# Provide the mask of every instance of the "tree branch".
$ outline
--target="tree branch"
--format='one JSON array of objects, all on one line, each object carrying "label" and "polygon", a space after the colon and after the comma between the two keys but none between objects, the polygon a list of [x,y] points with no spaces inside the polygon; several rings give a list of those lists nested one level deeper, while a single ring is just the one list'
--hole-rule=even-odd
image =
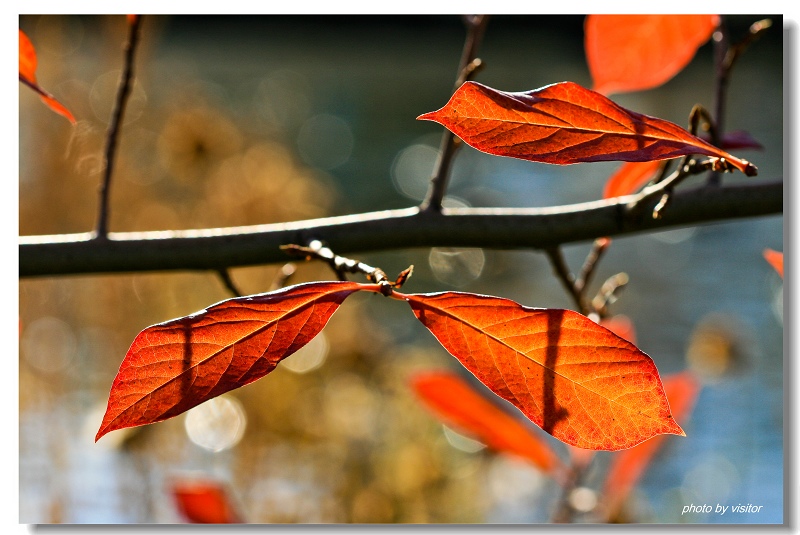
[{"label": "tree branch", "polygon": [[[558,207],[540,208],[445,208],[442,214],[422,212],[417,207],[285,223],[242,227],[173,231],[110,233],[107,240],[92,240],[92,233],[46,236],[19,237],[19,277],[99,273],[185,270],[217,270],[230,267],[285,262],[285,254],[279,246],[294,243],[308,243],[314,239],[322,240],[341,254],[423,247],[479,247],[497,249],[546,248],[608,236],[615,236],[734,219],[783,213],[783,183],[775,182],[749,186],[703,187],[675,192],[670,206],[661,219],[631,216],[624,208],[636,198],[632,196]],[[655,198],[647,202],[654,206]]]}]

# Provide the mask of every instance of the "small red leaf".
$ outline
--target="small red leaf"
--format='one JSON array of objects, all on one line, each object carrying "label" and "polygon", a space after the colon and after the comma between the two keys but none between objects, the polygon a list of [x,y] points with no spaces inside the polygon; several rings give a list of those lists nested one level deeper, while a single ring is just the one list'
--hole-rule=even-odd
[{"label": "small red leaf", "polygon": [[278,291],[226,300],[191,315],[148,327],[137,335],[123,361],[111,387],[107,410],[95,440],[112,430],[158,422],[175,416],[214,397],[257,380],[272,371],[282,359],[297,351],[319,333],[344,299],[354,292],[363,289],[374,291],[374,285],[365,285],[353,282],[315,282],[288,287]]},{"label": "small red leaf", "polygon": [[647,162],[627,162],[622,165],[614,175],[612,175],[606,183],[603,194],[603,198],[609,198],[629,195],[634,193],[653,179],[658,171],[661,164],[659,161],[649,161]]},{"label": "small red leaf", "polygon": [[569,310],[527,308],[507,299],[464,293],[447,293],[403,295],[417,317],[452,355],[494,392],[511,403],[545,431],[568,444],[588,449],[616,450],[628,448],[661,433],[685,434],[672,418],[655,365],[650,358],[630,343],[584,316]]},{"label": "small red leaf", "polygon": [[413,377],[412,384],[415,390],[424,403],[446,423],[458,430],[472,436],[493,450],[502,453],[508,453],[531,461],[544,472],[558,477],[564,470],[562,463],[548,445],[520,422],[496,406],[479,393],[467,382],[452,372],[441,371],[435,372],[420,373]]},{"label": "small red leaf", "polygon": [[224,524],[241,522],[237,513],[231,502],[227,489],[218,482],[210,480],[179,480],[172,483],[172,493],[175,498],[178,510],[187,521],[193,523]]},{"label": "small red leaf", "polygon": [[418,119],[439,122],[473,148],[491,154],[559,165],[600,161],[621,161],[638,162],[668,159],[691,154],[700,154],[724,159],[750,177],[758,173],[755,166],[713,146],[671,122],[630,111],[621,107],[602,95],[570,82],[561,82],[523,93],[502,92],[474,82],[465,82],[442,109],[421,115]]},{"label": "small red leaf", "polygon": [[[662,435],[651,439],[633,448],[616,454],[613,458],[607,475],[603,492],[609,518],[615,517],[626,498],[644,473],[666,437]],[[663,386],[675,418],[682,421],[689,417],[697,398],[700,388],[698,380],[689,372],[682,372],[664,379]]]},{"label": "small red leaf", "polygon": [[660,86],[672,78],[690,63],[698,48],[708,41],[719,22],[718,15],[627,15],[607,14],[587,16],[585,20],[585,49],[587,60],[594,84],[594,90],[604,94],[618,93],[649,89]]},{"label": "small red leaf", "polygon": [[32,43],[25,33],[21,30],[19,30],[19,76],[32,84],[36,85],[36,78],[35,74],[37,67],[37,57]]},{"label": "small red leaf", "polygon": [[40,95],[42,101],[55,112],[67,118],[71,123],[75,124],[76,120],[69,110],[43,89],[37,84],[35,72],[37,67],[37,58],[34,46],[25,33],[19,29],[19,80],[32,89]]},{"label": "small red leaf", "polygon": [[767,248],[763,252],[763,256],[767,261],[777,272],[783,279],[783,272],[784,274],[783,265],[783,253]]}]

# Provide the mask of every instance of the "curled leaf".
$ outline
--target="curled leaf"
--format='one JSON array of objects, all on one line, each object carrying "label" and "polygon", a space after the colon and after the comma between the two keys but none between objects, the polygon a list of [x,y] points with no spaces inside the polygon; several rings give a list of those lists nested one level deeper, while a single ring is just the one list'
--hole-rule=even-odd
[{"label": "curled leaf", "polygon": [[605,94],[618,93],[650,89],[661,85],[669,80],[690,63],[698,48],[708,41],[719,22],[718,15],[638,15],[605,14],[601,15],[588,15],[585,20],[585,49],[587,60],[594,84],[593,90]]},{"label": "curled leaf", "polygon": [[545,442],[520,422],[489,401],[455,373],[443,371],[417,373],[412,379],[412,386],[422,401],[447,424],[462,432],[472,436],[497,452],[511,454],[530,461],[544,472],[557,477],[563,473],[564,467],[560,460]]},{"label": "curled leaf", "polygon": [[672,417],[656,368],[652,360],[632,344],[584,316],[569,310],[528,308],[509,300],[496,297],[454,292],[432,294],[414,294],[404,296],[416,316],[451,354],[496,394],[511,403],[545,431],[568,444],[587,449],[614,450],[629,448],[661,433],[684,434]]},{"label": "curled leaf", "polygon": [[280,361],[301,348],[319,333],[344,299],[355,291],[373,287],[352,282],[317,282],[292,286],[273,292],[229,299],[190,315],[148,327],[138,334],[128,351],[112,384],[107,409],[95,440],[112,430],[158,422],[175,416],[212,398],[255,381],[272,371]]},{"label": "curled leaf", "polygon": [[668,159],[691,154],[701,154],[725,160],[748,176],[757,174],[757,168],[747,161],[739,159],[691,134],[674,123],[628,110],[616,104],[604,96],[572,82],[561,82],[527,92],[514,93],[499,91],[475,82],[465,82],[442,109],[421,115],[418,119],[439,122],[473,148],[491,154],[559,165],[600,161],[618,161],[639,162]]},{"label": "curled leaf", "polygon": [[40,87],[36,80],[37,58],[34,46],[23,31],[19,30],[19,80],[39,94],[43,102],[55,112],[67,118],[71,123],[75,124],[76,120],[69,110],[59,102],[51,95]]}]

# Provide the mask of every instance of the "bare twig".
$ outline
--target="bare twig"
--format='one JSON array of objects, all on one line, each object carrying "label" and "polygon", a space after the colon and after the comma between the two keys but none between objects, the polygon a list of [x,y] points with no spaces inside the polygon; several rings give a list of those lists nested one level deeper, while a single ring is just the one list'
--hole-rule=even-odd
[{"label": "bare twig", "polygon": [[[736,61],[773,23],[770,19],[761,20],[751,25],[747,35],[739,42],[731,46],[724,18],[720,15],[720,23],[713,35],[715,72],[714,109],[714,121],[716,125],[716,137],[712,132],[712,143],[719,147],[724,134],[728,85],[732,68]],[[708,180],[708,185],[718,185],[721,181],[721,174],[712,172]]]},{"label": "bare twig", "polygon": [[121,80],[114,108],[107,133],[106,142],[104,176],[99,189],[99,197],[98,216],[96,228],[96,239],[106,239],[108,234],[109,202],[111,180],[118,141],[119,131],[123,121],[125,108],[131,89],[131,81],[133,77],[133,71],[134,57],[139,39],[139,32],[142,16],[141,15],[134,17],[128,17],[129,35],[125,48],[125,57]]},{"label": "bare twig", "polygon": [[218,269],[217,273],[224,285],[235,297],[239,297],[243,295],[233,281],[231,277],[228,269]]},{"label": "bare twig", "polygon": [[581,291],[576,287],[574,275],[569,270],[559,246],[553,248],[547,248],[545,252],[554,270],[554,272],[575,303],[579,311],[585,315],[589,313],[588,307],[583,298]]},{"label": "bare twig", "polygon": [[[421,212],[440,213],[453,158],[461,141],[449,130],[445,128],[440,146],[439,155],[430,182],[428,191],[425,199],[420,206]],[[467,28],[467,34],[454,87],[456,89],[473,76],[483,65],[480,60],[476,58],[478,49],[488,22],[488,16],[484,15],[465,16],[464,21]]]},{"label": "bare twig", "polygon": [[586,288],[591,280],[600,259],[607,249],[610,243],[610,238],[603,237],[594,240],[592,247],[584,262],[580,273],[574,284],[577,291],[583,296]]}]

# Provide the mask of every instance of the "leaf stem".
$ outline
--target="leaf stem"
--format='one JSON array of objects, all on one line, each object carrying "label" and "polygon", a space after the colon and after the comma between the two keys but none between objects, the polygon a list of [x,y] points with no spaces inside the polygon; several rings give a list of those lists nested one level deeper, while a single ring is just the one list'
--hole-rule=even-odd
[{"label": "leaf stem", "polygon": [[98,214],[95,238],[102,240],[108,239],[109,200],[111,181],[118,142],[119,131],[123,121],[125,108],[131,89],[131,81],[133,77],[134,55],[138,44],[142,15],[129,19],[129,36],[125,48],[125,54],[123,72],[106,138],[104,176],[99,189],[99,201]]},{"label": "leaf stem", "polygon": [[399,274],[395,282],[390,281],[383,270],[352,259],[337,255],[328,247],[318,240],[312,240],[307,247],[291,244],[279,247],[288,254],[296,256],[303,256],[307,260],[320,260],[328,264],[342,282],[346,280],[346,273],[361,273],[371,282],[377,283],[381,293],[386,296],[390,296],[394,288],[400,288],[411,274],[414,266],[411,266]]},{"label": "leaf stem", "polygon": [[[421,212],[440,213],[453,159],[461,141],[449,130],[445,128],[440,145],[439,155],[432,174],[427,194],[420,206]],[[488,15],[464,16],[467,33],[455,83],[453,90],[457,89],[476,74],[483,64],[476,56],[488,21]]]}]

